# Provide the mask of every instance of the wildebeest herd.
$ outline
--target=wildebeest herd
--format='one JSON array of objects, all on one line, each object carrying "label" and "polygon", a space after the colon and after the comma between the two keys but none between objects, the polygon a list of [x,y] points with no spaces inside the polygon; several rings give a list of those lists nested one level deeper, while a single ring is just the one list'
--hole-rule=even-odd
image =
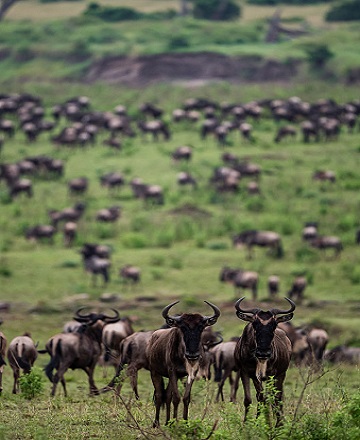
[{"label": "wildebeest herd", "polygon": [[[202,378],[210,379],[214,367],[214,378],[219,383],[217,399],[224,398],[224,384],[228,377],[231,384],[230,400],[235,401],[239,380],[243,385],[246,411],[251,402],[249,381],[253,381],[259,402],[264,399],[262,382],[273,375],[278,392],[275,412],[279,424],[281,420],[283,382],[290,363],[318,367],[322,361],[359,363],[359,350],[341,345],[327,352],[328,335],[323,328],[295,328],[290,323],[296,304],[301,304],[307,284],[306,277],[296,276],[287,294],[289,309],[244,308],[242,298],[235,303],[235,310],[238,318],[248,323],[242,335],[233,335],[237,340],[225,341],[211,329],[220,317],[220,308],[206,301],[213,313],[209,316],[196,313],[170,314],[173,303],[163,309],[164,328],[134,333],[131,322],[114,309],[111,314],[87,313],[82,309],[76,311],[73,323],[62,332],[50,338],[45,349],[38,350],[29,334],[17,336],[6,351],[6,337],[0,333],[0,388],[6,357],[14,373],[13,393],[18,391],[19,368],[25,373],[30,371],[40,352],[46,352],[51,358],[44,371],[52,384],[51,394],[55,395],[57,385],[60,381],[66,396],[65,374],[68,368],[84,370],[88,376],[90,395],[121,388],[117,378],[125,368],[136,398],[140,397],[137,382],[138,369],[149,369],[153,384],[156,411],[154,426],[159,426],[161,407],[166,405],[166,422],[171,418],[171,407],[176,418],[181,398],[177,380],[186,377],[183,417],[188,417],[191,390],[194,380]],[[112,112],[93,111],[89,98],[83,97],[73,98],[51,109],[51,120],[47,120],[41,98],[25,95],[0,95],[0,131],[3,135],[2,148],[6,149],[16,131],[32,146],[45,133],[50,133],[50,142],[56,150],[81,148],[86,155],[86,148],[97,145],[100,134],[108,136],[101,144],[117,153],[123,151],[126,139],[138,136],[145,142],[148,138],[164,143],[173,137],[172,128],[183,121],[197,127],[199,139],[215,139],[216,146],[225,147],[233,133],[239,133],[243,142],[250,145],[254,142],[257,121],[262,118],[271,118],[280,125],[274,137],[274,142],[283,142],[288,137],[294,139],[301,133],[303,142],[328,142],[340,136],[345,127],[351,134],[359,127],[360,102],[354,101],[340,105],[329,99],[310,104],[296,97],[285,100],[265,100],[243,104],[220,104],[204,99],[189,100],[173,112],[171,122],[165,122],[163,110],[148,102],[139,107],[138,117],[131,117],[124,106],[117,106]],[[78,246],[77,254],[95,283],[98,276],[107,284],[111,277],[111,249],[103,244],[83,241],[81,223],[90,206],[80,198],[87,195],[95,183],[84,174],[67,180],[67,192],[73,203],[69,207],[47,210],[48,224],[36,224],[24,230],[24,237],[29,240],[53,242],[57,232],[62,231],[64,247]],[[46,155],[27,155],[17,162],[0,164],[1,194],[8,204],[19,197],[36,197],[36,179],[64,179],[66,162]],[[240,193],[243,179],[249,179],[245,189],[249,195],[261,195],[261,167],[251,161],[221,150],[222,165],[212,168],[204,184],[218,195]],[[150,183],[135,175],[127,181],[121,170],[101,174],[98,184],[113,197],[127,184],[133,196],[146,207],[166,205],[168,192],[154,181]],[[281,259],[286,251],[280,233],[270,230],[246,229],[231,233],[228,240],[235,249],[245,247],[248,260],[256,259],[257,248],[266,248],[271,256]],[[253,301],[257,301],[259,272],[225,266],[220,269],[220,281],[232,284],[237,292],[250,288]],[[305,223],[301,238],[305,244],[316,249],[333,251],[336,258],[342,254],[343,244],[339,237],[319,234],[319,221]],[[95,222],[116,224],[126,211],[122,206],[112,204],[96,211],[91,216]],[[94,368],[102,361],[111,363],[115,368],[115,377],[102,391],[94,383]],[[190,163],[197,152],[192,145],[181,145],[169,154],[169,164]],[[195,192],[205,180],[190,172],[178,170],[174,178],[181,189],[187,186]],[[141,282],[141,267],[127,264],[118,269],[118,274],[126,283],[135,284]],[[339,179],[332,170],[315,169],[310,179],[323,185],[336,185]],[[279,292],[280,278],[275,274],[268,278],[269,299],[275,299]],[[360,245],[360,231],[355,231],[356,243]]]},{"label": "wildebeest herd", "polygon": [[[162,313],[164,324],[157,330],[135,332],[131,321],[128,317],[121,318],[117,309],[112,309],[110,314],[90,312],[85,313],[85,306],[77,310],[72,321],[65,324],[62,332],[50,337],[44,349],[39,349],[28,333],[16,337],[8,344],[4,333],[0,332],[0,392],[2,388],[2,374],[7,360],[14,374],[13,393],[18,394],[20,373],[26,374],[30,372],[39,355],[48,354],[51,358],[43,370],[52,384],[51,396],[55,395],[58,383],[62,384],[63,392],[67,396],[65,374],[68,369],[82,369],[88,377],[90,396],[112,391],[120,392],[125,378],[121,373],[125,368],[136,399],[140,398],[137,382],[138,370],[149,370],[154,389],[155,417],[153,427],[160,426],[160,409],[166,405],[166,424],[172,417],[177,419],[179,403],[183,401],[183,418],[188,419],[191,390],[195,380],[215,380],[218,384],[217,401],[224,398],[223,386],[226,380],[230,381],[231,389],[229,400],[235,402],[240,379],[244,389],[245,420],[251,403],[250,380],[255,387],[257,401],[261,403],[265,399],[263,385],[271,376],[277,391],[274,412],[278,426],[282,420],[283,388],[287,371],[291,363],[300,368],[306,366],[316,370],[322,368],[322,362],[360,364],[360,349],[342,346],[326,350],[329,339],[328,333],[322,328],[296,328],[288,322],[293,318],[296,305],[290,298],[285,298],[290,306],[286,309],[272,308],[265,311],[258,307],[246,308],[242,305],[246,297],[241,297],[234,305],[236,316],[247,323],[241,335],[236,335],[229,341],[224,342],[221,333],[211,330],[221,316],[220,308],[205,300],[213,314],[185,313],[170,315],[170,311],[179,301],[174,302],[163,308]],[[95,383],[94,374],[97,365],[104,365],[104,361],[115,367],[115,376],[105,388],[98,389]],[[186,377],[186,386],[182,397],[177,383]]]}]

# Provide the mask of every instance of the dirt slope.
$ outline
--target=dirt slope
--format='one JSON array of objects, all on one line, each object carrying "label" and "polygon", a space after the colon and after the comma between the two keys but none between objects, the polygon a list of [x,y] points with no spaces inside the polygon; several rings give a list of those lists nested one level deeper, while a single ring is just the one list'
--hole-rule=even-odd
[{"label": "dirt slope", "polygon": [[131,57],[114,57],[101,59],[93,63],[84,77],[87,82],[102,81],[115,84],[125,84],[137,86],[152,84],[158,82],[187,82],[191,81],[204,82],[219,80],[223,80],[236,82],[241,81],[252,81],[256,82],[269,81],[285,81],[296,76],[299,62],[295,60],[291,62],[284,63],[255,56],[237,57],[230,57],[225,55],[213,53],[196,53],[176,54],[172,53],[147,56]]}]

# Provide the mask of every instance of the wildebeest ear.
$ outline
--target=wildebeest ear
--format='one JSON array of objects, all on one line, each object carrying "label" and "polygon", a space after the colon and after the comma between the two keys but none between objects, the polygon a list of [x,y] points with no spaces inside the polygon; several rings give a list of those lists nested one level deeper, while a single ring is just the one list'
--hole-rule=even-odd
[{"label": "wildebeest ear", "polygon": [[176,320],[169,317],[166,318],[166,323],[171,327],[177,327],[177,322]]},{"label": "wildebeest ear", "polygon": [[246,314],[239,311],[237,311],[236,314],[239,319],[246,321],[253,322],[254,320],[254,316],[250,316]]},{"label": "wildebeest ear", "polygon": [[206,321],[206,326],[210,326],[214,325],[217,321],[218,320],[218,316],[214,316],[212,317],[208,317],[208,319]]},{"label": "wildebeest ear", "polygon": [[276,321],[279,323],[280,322],[285,322],[290,321],[293,317],[293,315],[295,314],[291,313],[286,315],[276,317]]}]

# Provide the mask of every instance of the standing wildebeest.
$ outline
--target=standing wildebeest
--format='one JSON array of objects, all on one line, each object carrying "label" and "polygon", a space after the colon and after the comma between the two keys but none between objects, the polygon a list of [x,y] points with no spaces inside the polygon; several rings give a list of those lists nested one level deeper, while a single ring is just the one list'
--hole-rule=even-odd
[{"label": "standing wildebeest", "polygon": [[196,180],[190,173],[186,172],[180,172],[177,176],[177,183],[181,186],[190,185],[194,188],[198,187],[197,186],[197,182]]},{"label": "standing wildebeest", "polygon": [[[3,389],[2,384],[2,380],[4,368],[4,365],[6,365],[5,358],[6,352],[7,340],[3,332],[0,332],[0,396],[1,394]],[[2,323],[1,319],[0,321],[0,325]]]},{"label": "standing wildebeest", "polygon": [[38,240],[44,239],[48,239],[49,242],[52,243],[54,242],[54,234],[56,233],[56,229],[54,226],[50,225],[37,225],[35,226],[27,229],[25,235],[27,240],[34,240],[35,242]]},{"label": "standing wildebeest", "polygon": [[77,178],[71,179],[68,183],[68,190],[70,194],[83,194],[87,191],[89,182],[87,177],[79,177]]},{"label": "standing wildebeest", "polygon": [[67,247],[71,247],[73,244],[76,238],[77,234],[77,223],[75,222],[66,222],[64,225],[63,230],[64,246]]},{"label": "standing wildebeest", "polygon": [[309,240],[310,245],[315,248],[317,248],[323,250],[325,255],[326,248],[327,249],[334,249],[334,257],[336,257],[340,256],[342,249],[343,251],[343,246],[341,241],[339,237],[333,236],[319,236],[311,240]]},{"label": "standing wildebeest", "polygon": [[337,364],[341,363],[345,363],[353,365],[360,365],[360,347],[349,347],[344,345],[340,345],[326,351],[324,355],[324,359],[332,363],[336,363]]},{"label": "standing wildebeest", "polygon": [[314,171],[312,178],[313,180],[324,181],[328,181],[332,183],[335,183],[336,181],[336,177],[334,172],[333,171],[325,170]]},{"label": "standing wildebeest", "polygon": [[329,336],[325,329],[317,328],[311,328],[307,333],[307,339],[309,346],[309,348],[305,356],[304,360],[307,365],[312,365],[318,367],[322,363],[327,344],[329,340]]},{"label": "standing wildebeest", "polygon": [[100,222],[108,223],[111,222],[115,222],[119,219],[121,214],[121,210],[120,206],[112,206],[108,208],[104,208],[100,210],[96,213],[96,220]]},{"label": "standing wildebeest", "polygon": [[26,333],[22,336],[15,337],[10,343],[7,353],[9,364],[13,371],[14,382],[12,391],[15,395],[19,390],[19,385],[20,369],[22,369],[24,374],[28,374],[33,366],[38,355],[36,347],[30,335],[31,334]]},{"label": "standing wildebeest", "polygon": [[292,347],[292,354],[291,358],[295,365],[299,366],[302,364],[305,357],[309,349],[309,345],[306,332],[304,330],[295,328],[290,322],[284,322],[278,324],[278,328],[280,328],[285,331],[291,343]]},{"label": "standing wildebeest", "polygon": [[188,146],[181,146],[177,148],[176,149],[171,155],[172,159],[176,162],[182,160],[187,162],[191,160],[192,156],[192,148]]},{"label": "standing wildebeest", "polygon": [[13,200],[15,196],[16,196],[21,193],[25,193],[29,199],[33,196],[33,191],[32,184],[31,180],[24,178],[20,178],[13,181],[8,181],[9,193],[10,198]]},{"label": "standing wildebeest", "polygon": [[230,393],[230,402],[236,402],[237,382],[231,374],[237,370],[235,363],[235,348],[238,341],[233,341],[223,342],[214,347],[210,350],[213,357],[213,361],[215,376],[214,380],[218,383],[218,391],[216,397],[216,403],[219,399],[220,396],[223,402],[224,401],[223,388],[225,383],[227,379],[229,379],[231,392]]},{"label": "standing wildebeest", "polygon": [[[155,427],[159,426],[160,409],[163,403],[166,403],[166,423],[170,420],[170,415],[171,403],[173,403],[173,417],[177,419],[178,407],[181,399],[178,387],[178,379],[188,376],[183,397],[183,418],[187,421],[191,390],[197,373],[204,359],[204,349],[201,342],[201,336],[206,326],[214,325],[220,315],[220,310],[214,305],[205,301],[214,311],[213,316],[203,316],[197,313],[192,314],[184,313],[180,315],[172,316],[168,314],[171,307],[178,303],[177,301],[165,307],[161,313],[166,322],[171,328],[158,330],[153,333],[147,347],[147,353],[152,380],[154,387],[154,394],[156,410],[153,426]],[[169,382],[165,391],[164,377],[169,378]]]},{"label": "standing wildebeest", "polygon": [[304,298],[304,292],[307,286],[307,279],[304,277],[296,277],[292,284],[291,288],[288,293],[289,298],[292,299],[292,298],[296,299],[299,304],[301,304]]},{"label": "standing wildebeest", "polygon": [[119,273],[120,277],[125,281],[123,282],[131,282],[134,284],[140,282],[141,276],[141,271],[138,267],[130,265],[126,265],[120,269]]},{"label": "standing wildebeest", "polygon": [[221,282],[226,282],[231,283],[234,287],[236,292],[238,292],[242,289],[251,289],[252,293],[253,300],[257,300],[257,289],[258,285],[259,277],[258,273],[253,271],[246,271],[239,269],[233,269],[229,267],[225,266],[221,270],[219,278]]},{"label": "standing wildebeest", "polygon": [[85,271],[93,275],[93,283],[95,286],[96,279],[96,275],[101,275],[105,285],[110,279],[109,269],[111,265],[109,257],[109,252],[106,247],[94,244],[84,244],[80,252],[82,254]]},{"label": "standing wildebeest", "polygon": [[268,286],[269,298],[275,298],[278,294],[279,290],[279,286],[280,280],[278,276],[274,275],[268,277]]},{"label": "standing wildebeest", "polygon": [[296,136],[296,130],[293,126],[287,125],[279,128],[275,137],[274,142],[278,143],[283,139],[287,137],[291,137],[293,140]]},{"label": "standing wildebeest", "polygon": [[243,309],[239,306],[244,299],[244,297],[238,300],[235,305],[237,315],[239,319],[249,322],[246,326],[240,339],[237,344],[235,351],[235,359],[236,365],[239,370],[244,392],[245,420],[248,413],[249,407],[252,402],[250,390],[250,379],[252,380],[255,388],[258,402],[264,402],[265,397],[263,391],[263,387],[262,382],[270,377],[274,377],[274,385],[277,391],[275,398],[274,409],[277,420],[277,426],[281,423],[282,409],[282,405],[283,383],[290,363],[291,353],[291,343],[283,330],[277,328],[278,323],[291,320],[296,306],[294,302],[286,297],[286,299],[291,305],[290,310],[282,310],[273,308],[268,311],[263,311],[259,308],[249,309]]},{"label": "standing wildebeest", "polygon": [[284,254],[282,245],[282,241],[280,235],[274,232],[270,231],[247,230],[233,236],[232,241],[234,246],[237,247],[244,245],[246,245],[248,249],[248,258],[252,258],[252,246],[268,247],[275,252],[276,257],[281,258]]},{"label": "standing wildebeest", "polygon": [[[115,316],[108,316],[104,314],[93,313],[85,314],[80,314],[82,308],[76,311],[74,319],[82,324],[77,331],[70,333],[61,333],[54,336],[46,343],[46,351],[51,357],[50,361],[45,368],[45,372],[52,385],[51,397],[55,395],[57,385],[60,380],[63,387],[65,396],[67,396],[66,385],[64,375],[69,368],[73,369],[82,369],[87,374],[89,383],[90,393],[92,395],[99,393],[94,381],[94,371],[101,352],[102,332],[105,324],[116,322],[120,319],[117,311],[113,309]],[[54,368],[58,371],[53,375]]]},{"label": "standing wildebeest", "polygon": [[119,362],[120,350],[120,345],[121,341],[134,332],[132,327],[132,323],[130,319],[126,317],[114,323],[110,323],[105,325],[103,331],[102,338],[102,342],[105,350],[104,357],[105,362],[110,362],[112,366],[117,366]]}]

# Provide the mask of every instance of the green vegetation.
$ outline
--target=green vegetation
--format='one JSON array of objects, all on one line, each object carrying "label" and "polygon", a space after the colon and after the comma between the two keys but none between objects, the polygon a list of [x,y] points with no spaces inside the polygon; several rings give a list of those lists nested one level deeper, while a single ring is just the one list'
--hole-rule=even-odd
[{"label": "green vegetation", "polygon": [[360,20],[360,0],[353,0],[351,1],[345,1],[335,5],[327,12],[326,17],[326,21],[330,22],[343,21],[355,21]]}]

